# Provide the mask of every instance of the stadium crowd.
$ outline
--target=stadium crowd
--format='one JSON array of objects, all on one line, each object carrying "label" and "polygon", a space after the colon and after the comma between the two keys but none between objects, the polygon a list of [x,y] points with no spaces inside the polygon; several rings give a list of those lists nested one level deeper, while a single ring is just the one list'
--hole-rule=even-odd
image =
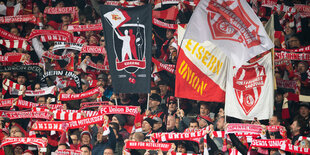
[{"label": "stadium crowd", "polygon": [[[274,115],[268,120],[258,120],[246,121],[226,116],[224,112],[224,103],[205,102],[180,98],[179,101],[174,95],[174,76],[171,72],[164,70],[156,72],[154,64],[152,70],[151,92],[148,99],[148,94],[137,94],[113,93],[112,78],[107,69],[97,67],[107,65],[106,55],[95,53],[87,53],[79,54],[80,50],[68,49],[52,49],[56,45],[56,41],[44,41],[38,37],[33,37],[29,43],[31,49],[9,47],[2,43],[0,49],[0,56],[10,56],[22,54],[21,62],[6,62],[1,59],[0,66],[17,66],[36,65],[42,67],[45,72],[59,70],[72,71],[81,78],[81,92],[74,79],[63,75],[46,77],[46,83],[50,86],[55,85],[51,94],[37,95],[26,95],[27,90],[39,90],[47,88],[42,79],[38,79],[38,73],[20,70],[6,71],[1,70],[1,90],[0,94],[1,110],[0,141],[15,137],[32,137],[41,138],[47,143],[46,150],[40,146],[21,144],[5,145],[0,148],[0,154],[11,155],[50,154],[66,149],[80,150],[82,155],[107,155],[129,153],[136,155],[170,154],[166,151],[139,149],[124,149],[127,141],[150,142],[156,142],[155,133],[181,133],[202,131],[206,132],[206,140],[208,149],[204,149],[204,137],[198,140],[162,141],[168,143],[173,143],[173,152],[183,153],[202,154],[207,150],[209,154],[228,154],[236,150],[243,154],[291,154],[277,148],[265,149],[257,147],[250,147],[251,138],[230,133],[223,137],[217,136],[215,131],[225,131],[229,123],[240,123],[261,125],[262,129],[260,137],[264,139],[291,139],[291,144],[310,149],[310,102],[301,102],[295,97],[301,95],[310,96],[310,76],[309,61],[300,61],[287,59],[286,63],[275,65],[275,79],[291,81],[294,85],[283,88],[278,87],[275,91],[274,108]],[[75,24],[82,25],[101,24],[99,5],[106,3],[102,0],[0,0],[0,14],[4,17],[8,16],[33,14],[41,24],[28,22],[22,23],[9,23],[1,24],[1,30],[22,38],[28,38],[33,30],[68,30],[68,25]],[[59,131],[48,131],[32,130],[36,121],[42,121],[47,120],[42,118],[20,118],[10,119],[5,115],[7,111],[21,112],[47,110],[48,114],[55,115],[59,111],[76,115],[72,118],[66,118],[53,116],[53,121],[65,121],[76,119],[74,117],[85,118],[89,117],[86,111],[98,111],[104,104],[88,107],[83,107],[83,103],[94,103],[101,102],[108,105],[127,106],[138,106],[138,113],[135,117],[129,114],[108,114],[105,123],[100,122],[73,129]],[[309,18],[301,18],[301,31],[297,26],[297,20],[286,11],[261,6],[262,0],[248,1],[264,25],[273,13],[275,17],[275,43],[276,52],[298,49],[309,46],[309,29],[310,25]],[[154,24],[152,31],[152,57],[164,64],[176,65],[178,52],[177,51],[178,34],[176,29],[167,29]],[[159,19],[164,23],[186,25],[188,22],[195,7],[180,0],[179,4],[164,4],[154,10],[165,10],[172,7],[178,7],[178,12],[176,20]],[[80,38],[82,45],[98,46],[105,47],[105,38],[102,30],[74,32],[67,31]],[[83,99],[59,101],[59,93],[76,94],[86,92],[97,87],[99,92]],[[44,9],[53,7],[78,7],[78,18],[73,14],[45,14]],[[278,4],[292,7],[296,4],[310,5],[309,0],[278,0]],[[154,1],[121,1],[116,4],[127,7],[131,5],[137,6],[147,3],[158,4]],[[34,103],[39,106],[30,108],[19,106],[22,101]],[[43,54],[44,50],[54,53],[55,60]],[[269,130],[268,126],[284,126],[278,131]],[[93,62],[93,66],[88,65],[83,68],[82,62]],[[22,92],[16,91],[18,85],[23,85]],[[13,104],[5,106],[4,101],[10,100]],[[63,104],[57,110],[53,109],[54,105]],[[7,86],[8,80],[15,84]],[[63,59],[56,59],[57,55]],[[5,37],[1,36],[3,40],[7,40]],[[64,57],[69,53],[69,57]]]}]

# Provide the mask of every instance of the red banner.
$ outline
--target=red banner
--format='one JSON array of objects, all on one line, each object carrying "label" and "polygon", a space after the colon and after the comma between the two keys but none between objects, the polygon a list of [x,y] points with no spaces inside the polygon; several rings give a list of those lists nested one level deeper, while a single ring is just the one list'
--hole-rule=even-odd
[{"label": "red banner", "polygon": [[1,147],[9,145],[25,144],[30,145],[37,145],[44,148],[47,146],[47,141],[46,141],[41,138],[37,138],[21,137],[17,137],[13,138],[5,138],[2,142],[0,146]]},{"label": "red banner", "polygon": [[68,27],[67,31],[77,32],[88,31],[99,31],[103,30],[102,24],[100,22],[99,24],[95,24],[83,25],[68,25]]},{"label": "red banner", "polygon": [[78,100],[85,98],[87,98],[93,96],[95,94],[100,93],[100,89],[99,88],[95,88],[90,90],[89,90],[85,92],[78,94],[65,94],[63,93],[59,95],[59,101],[63,101]]},{"label": "red banner", "polygon": [[120,62],[119,63],[116,59],[116,64],[117,70],[122,70],[128,67],[135,67],[144,69],[146,67],[146,63],[145,59],[143,60],[127,60]]},{"label": "red banner", "polygon": [[6,99],[0,100],[0,107],[11,107],[13,104],[13,100],[15,99],[12,98],[10,99]]},{"label": "red banner", "polygon": [[99,114],[121,114],[134,115],[134,116],[138,114],[138,107],[136,106],[113,106],[105,105],[103,106],[98,110]]},{"label": "red banner", "polygon": [[146,142],[129,141],[127,141],[125,145],[125,148],[128,149],[135,149],[152,150],[159,150],[159,149],[163,151],[169,151],[171,148],[172,144],[170,143],[162,143]]}]

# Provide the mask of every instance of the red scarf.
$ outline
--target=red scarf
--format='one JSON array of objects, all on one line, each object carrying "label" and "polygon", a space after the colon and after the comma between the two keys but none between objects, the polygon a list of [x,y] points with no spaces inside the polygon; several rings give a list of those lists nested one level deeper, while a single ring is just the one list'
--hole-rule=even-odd
[{"label": "red scarf", "polygon": [[[30,35],[28,39],[29,40],[35,37],[40,36],[43,36],[44,41],[59,41],[72,42],[73,40],[73,36],[70,32],[61,30],[33,30]],[[41,41],[42,41],[42,37],[41,37]]]},{"label": "red scarf", "polygon": [[23,55],[17,55],[15,56],[0,56],[0,62],[21,62]]},{"label": "red scarf", "polygon": [[62,56],[58,55],[56,55],[48,51],[44,52],[42,56],[53,60],[63,60],[67,58],[70,58],[72,55],[72,53],[68,53]]},{"label": "red scarf", "polygon": [[288,139],[252,139],[251,147],[256,147],[271,148],[275,148],[279,149],[281,145],[286,144],[284,143],[288,143],[291,141]]},{"label": "red scarf", "polygon": [[46,112],[25,112],[17,111],[15,112],[7,112],[6,114],[8,118],[12,120],[15,119],[21,119],[30,118],[43,119],[50,120],[52,119],[52,115],[50,113]]},{"label": "red scarf", "polygon": [[77,7],[52,7],[48,8],[45,8],[44,13],[47,14],[72,14],[78,12],[78,11]]},{"label": "red scarf", "polygon": [[233,123],[230,123],[227,127],[227,128],[226,132],[229,133],[247,133],[260,134],[262,130],[262,127],[260,125],[250,124]]},{"label": "red scarf", "polygon": [[291,64],[290,60],[286,59],[288,58],[284,58],[282,59],[276,59],[274,60],[274,64],[276,67],[283,66],[289,66]]},{"label": "red scarf", "polygon": [[304,154],[310,154],[310,149],[308,148],[304,148],[297,146],[287,143],[282,145],[281,145],[280,149],[286,151],[295,153]]},{"label": "red scarf", "polygon": [[100,115],[105,114],[105,115],[110,114],[123,114],[132,115],[134,116],[138,114],[138,107],[136,106],[117,106],[107,105],[103,105],[98,111],[98,112]]},{"label": "red scarf", "polygon": [[175,21],[179,11],[177,7],[175,6],[173,6],[168,9],[160,11],[157,11],[153,10],[152,13],[153,18],[158,18],[168,20],[173,20]]},{"label": "red scarf", "polygon": [[88,108],[94,108],[95,107],[96,108],[103,105],[108,105],[109,103],[109,101],[104,101],[102,102],[85,102],[81,103],[81,107],[80,110]]},{"label": "red scarf", "polygon": [[160,62],[154,58],[152,56],[152,62],[156,65],[157,69],[157,72],[159,72],[163,70],[167,70],[166,71],[172,74],[174,74],[175,69],[175,65],[171,64],[164,64]]},{"label": "red scarf", "polygon": [[21,48],[27,51],[30,51],[31,50],[31,46],[24,40],[0,40],[0,44],[6,47],[7,48]]},{"label": "red scarf", "polygon": [[11,99],[6,99],[0,100],[0,107],[10,107],[14,104],[13,103],[14,98],[9,98]]},{"label": "red scarf", "polygon": [[100,31],[104,28],[102,28],[102,24],[100,22],[99,24],[95,24],[83,25],[68,25],[68,27],[67,31],[77,32],[88,31]]},{"label": "red scarf", "polygon": [[26,90],[25,93],[26,96],[41,96],[51,94],[55,95],[55,90],[56,86],[50,86],[52,87],[43,88],[39,90]]},{"label": "red scarf", "polygon": [[305,53],[310,52],[310,45],[307,46],[303,47],[302,47],[298,49],[279,49],[275,48],[275,51],[280,51],[295,52],[301,52],[302,53],[307,52]]},{"label": "red scarf", "polygon": [[57,100],[62,101],[78,100],[80,100],[81,99],[90,97],[94,95],[95,94],[100,93],[100,89],[99,88],[96,88],[89,90],[85,92],[78,94],[65,94],[63,93],[59,95],[59,99]]},{"label": "red scarf", "polygon": [[14,89],[18,91],[18,94],[19,96],[22,95],[23,92],[21,91],[26,87],[23,85],[21,85],[14,82],[8,79],[4,79],[6,80],[3,80],[2,86],[3,86],[2,92],[3,96],[5,94],[7,90],[11,90]]},{"label": "red scarf", "polygon": [[297,82],[293,80],[294,81],[286,80],[276,79],[276,81],[277,87],[281,88],[292,89],[296,90],[298,89]]},{"label": "red scarf", "polygon": [[30,145],[37,145],[44,148],[47,146],[47,142],[45,141],[41,138],[37,138],[21,137],[17,137],[13,138],[7,138],[3,140],[0,146],[1,147],[9,145],[25,144]]},{"label": "red scarf", "polygon": [[57,151],[51,154],[55,155],[80,155],[82,152],[79,150],[69,149],[65,149],[63,150],[55,150]]},{"label": "red scarf", "polygon": [[177,29],[178,27],[178,25],[176,24],[172,24],[166,23],[155,18],[152,18],[152,23],[157,26],[162,28],[169,29]]},{"label": "red scarf", "polygon": [[275,53],[275,56],[279,58],[279,59],[283,59],[286,58],[290,60],[297,60],[306,61],[310,61],[310,53],[291,53],[281,52],[279,53]]},{"label": "red scarf", "polygon": [[63,131],[63,127],[66,122],[67,121],[38,121],[34,123],[31,129],[31,130],[36,131],[56,131],[61,132]]},{"label": "red scarf", "polygon": [[81,50],[80,54],[86,53],[90,53],[101,54],[106,55],[107,52],[106,51],[104,47],[100,46],[92,46],[84,45]]},{"label": "red scarf", "polygon": [[108,120],[104,119],[104,115],[97,115],[99,116],[95,116],[81,119],[77,120],[69,121],[67,123],[69,129],[81,128],[82,127],[94,124],[101,123],[106,124]]},{"label": "red scarf", "polygon": [[92,60],[88,59],[87,59],[85,63],[86,63],[86,65],[90,67],[98,70],[109,71],[109,65],[105,65],[95,64]]},{"label": "red scarf", "polygon": [[152,150],[159,150],[159,149],[163,151],[170,151],[171,149],[172,144],[170,143],[162,143],[146,142],[129,141],[127,141],[125,145],[125,148],[128,149],[135,149]]},{"label": "red scarf", "polygon": [[37,17],[36,19],[35,15],[31,14],[27,15],[23,15],[11,16],[6,16],[0,17],[0,24],[16,23],[25,22],[29,22],[35,24],[37,24]]},{"label": "red scarf", "polygon": [[83,118],[82,114],[79,112],[68,112],[60,110],[53,110],[54,115],[54,119],[67,121],[76,120]]},{"label": "red scarf", "polygon": [[27,39],[17,36],[1,28],[0,29],[0,37],[5,38],[3,39],[14,40],[25,40],[26,42]]}]

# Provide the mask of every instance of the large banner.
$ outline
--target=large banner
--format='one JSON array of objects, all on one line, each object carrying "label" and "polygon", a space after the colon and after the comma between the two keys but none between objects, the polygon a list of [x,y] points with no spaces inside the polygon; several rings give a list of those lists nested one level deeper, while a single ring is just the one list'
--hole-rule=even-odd
[{"label": "large banner", "polygon": [[204,43],[200,43],[190,39],[184,39],[181,48],[178,58],[177,67],[175,72],[176,76],[175,93],[176,97],[186,98],[196,100],[204,101],[221,102],[225,102],[226,73],[228,59],[224,53],[217,47],[209,41],[205,41]]},{"label": "large banner", "polygon": [[102,23],[104,30],[104,34],[106,41],[106,48],[108,55],[109,66],[112,77],[112,83],[115,93],[146,93],[150,92],[151,57],[151,47],[152,13],[151,5],[147,5],[131,8],[124,8],[117,6],[102,5],[101,7]]},{"label": "large banner", "polygon": [[209,41],[216,45],[219,49],[227,55],[230,59],[238,68],[241,66],[253,57],[266,51],[267,51],[273,47],[273,43],[269,38],[262,24],[249,5],[248,5],[246,0],[222,1],[208,0],[204,0],[199,3],[194,12],[189,22],[187,30],[184,37],[186,39],[191,39],[201,43],[205,41]]},{"label": "large banner", "polygon": [[261,120],[262,119],[268,119],[272,116],[273,112],[274,92],[274,88],[272,70],[271,52],[261,58],[251,63],[247,63],[239,68],[237,68],[231,61],[227,74],[226,93],[225,112],[226,115],[246,120],[254,120],[254,116]]}]

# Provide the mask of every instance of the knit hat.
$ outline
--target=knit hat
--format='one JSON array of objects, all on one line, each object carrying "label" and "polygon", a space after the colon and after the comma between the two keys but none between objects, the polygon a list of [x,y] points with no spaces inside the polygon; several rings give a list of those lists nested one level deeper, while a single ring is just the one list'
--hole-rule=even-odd
[{"label": "knit hat", "polygon": [[161,97],[157,94],[153,94],[150,96],[150,100],[158,101],[161,102]]},{"label": "knit hat", "polygon": [[116,117],[118,121],[120,126],[124,126],[126,122],[126,118],[122,115],[118,114],[114,114],[116,115],[113,115],[113,117]]},{"label": "knit hat", "polygon": [[152,128],[154,124],[154,120],[151,118],[145,118],[144,121],[147,121],[150,125]]}]

